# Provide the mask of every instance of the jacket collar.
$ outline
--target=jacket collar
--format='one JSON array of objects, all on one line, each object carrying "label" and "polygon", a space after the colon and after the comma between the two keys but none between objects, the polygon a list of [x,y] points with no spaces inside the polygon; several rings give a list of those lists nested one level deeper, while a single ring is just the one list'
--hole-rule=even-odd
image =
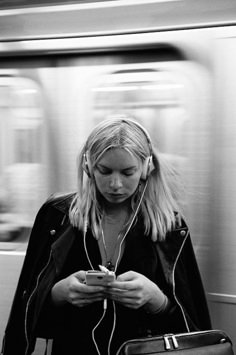
[{"label": "jacket collar", "polygon": [[[179,226],[175,229],[167,234],[165,241],[156,242],[156,249],[161,263],[166,275],[168,283],[173,284],[173,278],[175,267],[177,263],[183,247],[188,236],[189,232],[187,226],[184,224],[183,226]],[[52,245],[53,255],[57,261],[58,268],[60,268],[64,263],[68,253],[73,243],[75,236],[75,231],[72,225],[67,221],[63,227],[59,237]],[[62,212],[67,216],[69,215],[69,209],[72,201],[75,197],[77,193],[70,193],[66,194],[57,194],[52,197],[52,203],[54,207]]]},{"label": "jacket collar", "polygon": [[[175,268],[181,253],[183,247],[188,237],[189,232],[186,226],[185,228],[177,229],[169,233],[165,241],[155,243],[157,252],[167,283],[173,287],[174,281]],[[60,236],[52,245],[52,253],[55,263],[56,268],[56,272],[59,273],[63,266],[66,260],[68,254],[73,244],[76,234],[75,230],[71,224],[67,223],[63,227],[63,228],[60,232]]]},{"label": "jacket collar", "polygon": [[70,206],[72,202],[76,195],[75,191],[71,193],[63,194],[55,194],[50,197],[48,201],[49,203],[50,201],[52,202],[52,206],[57,209],[64,213],[64,214],[69,215],[69,212]]}]

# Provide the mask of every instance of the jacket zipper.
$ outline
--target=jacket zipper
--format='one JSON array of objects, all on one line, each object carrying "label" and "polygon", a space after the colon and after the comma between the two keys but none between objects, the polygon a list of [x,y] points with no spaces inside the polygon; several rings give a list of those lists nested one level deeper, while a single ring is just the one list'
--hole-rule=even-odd
[{"label": "jacket zipper", "polygon": [[25,329],[26,347],[25,355],[27,355],[27,354],[29,347],[29,340],[27,328],[27,321],[29,308],[31,300],[35,293],[38,287],[39,281],[41,276],[44,272],[48,266],[51,260],[52,255],[52,251],[51,249],[50,254],[48,260],[44,267],[43,267],[41,271],[38,275],[35,287],[30,295],[30,296],[27,302],[26,307],[25,318],[24,325]]},{"label": "jacket zipper", "polygon": [[185,324],[188,333],[189,331],[190,333],[190,328],[189,328],[187,320],[182,306],[178,300],[175,291],[175,269],[180,255],[182,251],[184,245],[189,234],[189,231],[188,231],[183,242],[178,254],[175,261],[172,274],[173,289],[173,293],[175,300],[180,308],[182,313]]}]

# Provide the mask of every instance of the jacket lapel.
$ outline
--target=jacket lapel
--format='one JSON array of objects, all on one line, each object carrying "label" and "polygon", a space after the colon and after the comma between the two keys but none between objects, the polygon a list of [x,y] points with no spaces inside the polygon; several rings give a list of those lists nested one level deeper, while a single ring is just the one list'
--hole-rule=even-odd
[{"label": "jacket lapel", "polygon": [[177,229],[172,232],[168,233],[165,241],[161,241],[156,243],[156,249],[159,256],[160,262],[164,271],[166,278],[168,284],[173,285],[174,270],[182,249],[189,233],[188,229],[186,226],[185,228]]}]

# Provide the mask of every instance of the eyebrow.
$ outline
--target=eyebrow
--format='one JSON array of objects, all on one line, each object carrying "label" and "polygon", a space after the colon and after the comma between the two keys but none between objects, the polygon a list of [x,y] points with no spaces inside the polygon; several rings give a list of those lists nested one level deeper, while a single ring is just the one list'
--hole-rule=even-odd
[{"label": "eyebrow", "polygon": [[[135,169],[138,167],[135,165],[134,165],[121,169],[122,171]],[[98,163],[97,166],[103,168],[113,170],[111,168],[107,166],[100,163]]]}]

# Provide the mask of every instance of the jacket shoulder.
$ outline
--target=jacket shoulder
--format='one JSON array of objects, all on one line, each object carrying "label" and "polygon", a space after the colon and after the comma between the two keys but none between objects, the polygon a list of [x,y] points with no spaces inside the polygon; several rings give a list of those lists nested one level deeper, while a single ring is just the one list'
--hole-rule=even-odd
[{"label": "jacket shoulder", "polygon": [[64,213],[68,213],[70,206],[72,202],[76,195],[76,193],[75,192],[71,192],[69,193],[55,193],[49,196],[45,203],[45,206],[49,206],[57,209],[63,212]]}]

